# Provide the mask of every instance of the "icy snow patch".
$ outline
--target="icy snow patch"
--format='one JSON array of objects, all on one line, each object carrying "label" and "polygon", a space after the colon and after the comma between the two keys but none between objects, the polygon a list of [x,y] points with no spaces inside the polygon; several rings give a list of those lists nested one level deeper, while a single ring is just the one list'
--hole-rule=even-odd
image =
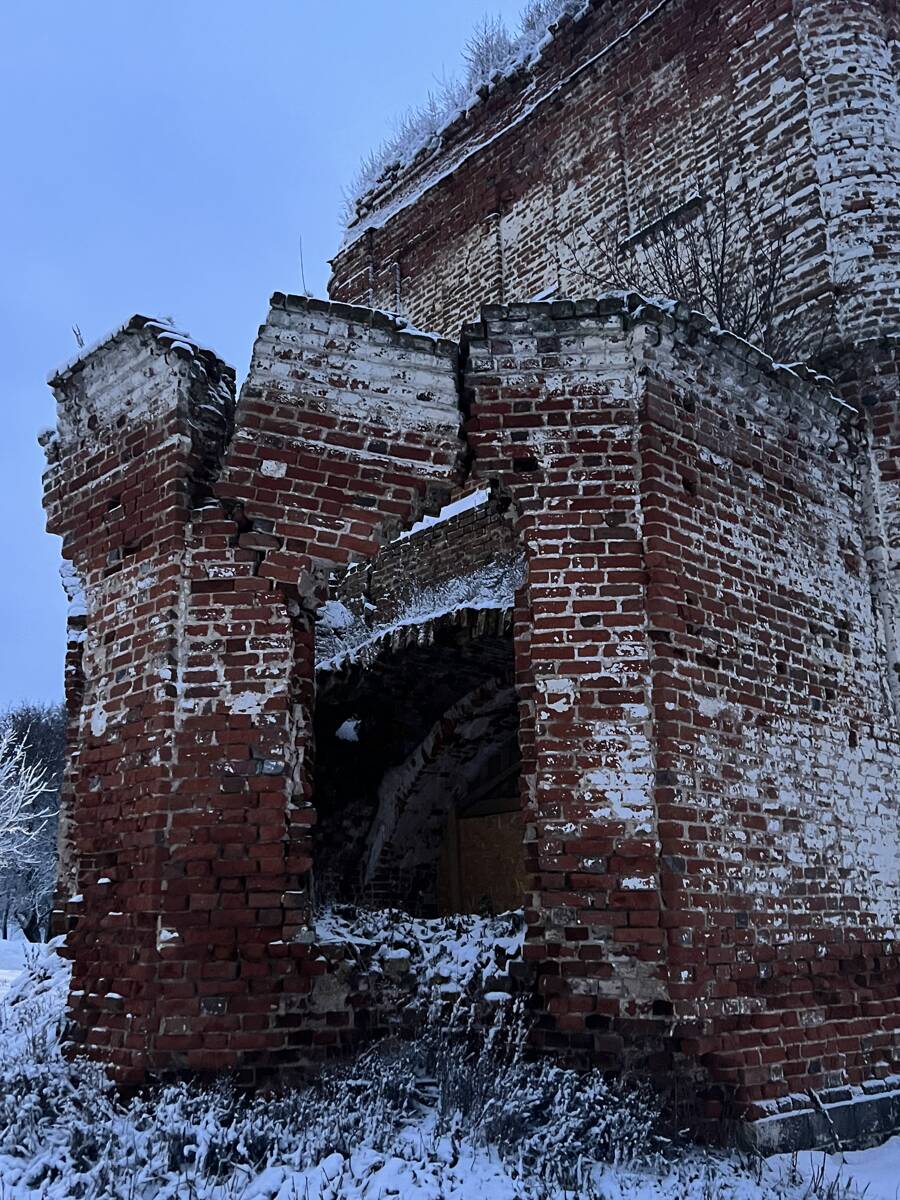
[{"label": "icy snow patch", "polygon": [[21,939],[0,939],[0,998],[4,994],[25,966],[27,943]]},{"label": "icy snow patch", "polygon": [[346,916],[339,908],[321,912],[316,921],[317,944],[347,944],[371,950],[373,967],[384,970],[387,963],[408,959],[410,972],[425,993],[438,992],[445,995],[454,995],[474,988],[483,993],[487,982],[508,975],[508,962],[521,958],[525,928],[521,911],[515,911],[492,917],[483,917],[467,914],[429,920],[415,918],[393,910],[353,910]]},{"label": "icy snow patch", "polygon": [[360,719],[348,718],[337,728],[335,736],[341,741],[350,742],[359,742]]},{"label": "icy snow patch", "polygon": [[69,619],[87,617],[87,611],[85,594],[79,577],[76,572],[73,564],[67,560],[63,560],[59,567],[59,571],[64,590],[68,601],[68,615]]},{"label": "icy snow patch", "polygon": [[361,655],[382,639],[403,628],[424,624],[448,614],[466,609],[507,609],[513,606],[516,592],[524,580],[524,561],[516,560],[483,567],[464,576],[424,589],[412,595],[404,608],[391,623],[369,626],[338,602],[330,602],[321,608],[317,632],[317,670],[330,670]]},{"label": "icy snow patch", "polygon": [[356,617],[341,601],[329,600],[323,604],[319,610],[318,619],[326,629],[338,631],[352,628],[357,621]]},{"label": "icy snow patch", "polygon": [[436,516],[425,516],[408,530],[401,533],[395,541],[405,540],[414,534],[438,524],[442,523],[459,514],[479,507],[487,502],[490,498],[490,491],[486,489],[479,489],[444,506]]}]

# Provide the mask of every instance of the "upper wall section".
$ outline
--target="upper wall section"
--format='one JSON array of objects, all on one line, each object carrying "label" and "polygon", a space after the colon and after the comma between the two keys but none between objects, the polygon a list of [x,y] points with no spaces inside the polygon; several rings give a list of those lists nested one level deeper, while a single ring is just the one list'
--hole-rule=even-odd
[{"label": "upper wall section", "polygon": [[[203,495],[217,472],[234,413],[234,369],[166,322],[137,314],[117,330],[54,373],[49,380],[57,402],[57,430],[43,438],[49,466],[44,478],[48,529],[64,537],[63,557],[75,559],[82,544],[88,557],[98,559],[94,569],[81,562],[80,570],[101,569],[107,555],[121,556],[123,544],[134,549],[157,538],[160,511],[170,518],[176,509],[182,521],[188,508]],[[178,461],[170,478],[160,468],[154,477],[154,465]]]},{"label": "upper wall section", "polygon": [[296,580],[296,563],[301,560],[314,568],[329,568],[375,552],[382,543],[418,518],[426,507],[437,507],[458,480],[463,458],[455,344],[404,332],[402,323],[370,310],[275,293],[266,323],[261,327],[237,409],[234,434],[216,495],[240,507],[263,537],[277,526],[281,546],[266,555],[266,573]]},{"label": "upper wall section", "polygon": [[795,0],[796,33],[807,90],[810,140],[814,155],[819,201],[824,218],[831,271],[840,288],[840,324],[848,338],[896,331],[896,319],[900,306],[900,101],[898,94],[898,56],[900,52],[900,28],[896,4],[886,0]]},{"label": "upper wall section", "polygon": [[854,302],[838,313],[850,338],[882,328],[897,312],[895,251],[885,236],[885,190],[895,195],[897,135],[889,103],[896,100],[896,78],[891,69],[892,24],[883,5],[863,0],[850,4],[809,4],[799,0],[659,0],[589,0],[579,14],[561,21],[539,57],[501,80],[404,168],[386,172],[380,185],[364,197],[333,265],[332,297],[407,313],[417,325],[454,336],[481,304],[597,293],[601,256],[597,239],[640,235],[652,195],[666,212],[708,186],[724,156],[734,180],[740,172],[754,223],[785,214],[788,288],[803,304],[820,305],[834,282],[862,283]]}]

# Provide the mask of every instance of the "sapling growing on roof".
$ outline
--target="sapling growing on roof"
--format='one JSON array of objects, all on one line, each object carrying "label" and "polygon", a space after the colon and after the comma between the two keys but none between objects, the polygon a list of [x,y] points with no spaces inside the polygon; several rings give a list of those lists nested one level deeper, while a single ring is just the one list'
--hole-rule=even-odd
[{"label": "sapling growing on roof", "polygon": [[499,17],[485,18],[474,28],[463,49],[464,69],[458,77],[444,75],[420,104],[409,109],[397,120],[393,134],[363,159],[355,178],[345,194],[344,218],[350,225],[357,216],[357,202],[385,176],[393,165],[405,165],[442,133],[458,114],[477,101],[480,89],[490,85],[496,77],[505,75],[537,53],[555,22],[584,8],[586,0],[529,0],[520,17],[518,30],[510,31]]}]

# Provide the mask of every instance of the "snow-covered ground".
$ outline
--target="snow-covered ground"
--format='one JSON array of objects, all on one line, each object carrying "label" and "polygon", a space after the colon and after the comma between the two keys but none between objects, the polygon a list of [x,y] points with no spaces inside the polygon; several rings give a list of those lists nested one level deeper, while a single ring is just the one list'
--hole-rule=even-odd
[{"label": "snow-covered ground", "polygon": [[[804,1178],[810,1179],[817,1175],[823,1175],[826,1183],[836,1180],[851,1184],[867,1200],[897,1200],[900,1195],[900,1136],[895,1136],[882,1146],[860,1151],[849,1151],[840,1156],[830,1155],[823,1159],[823,1155],[806,1153],[798,1156],[797,1168]],[[780,1156],[775,1161],[785,1162],[789,1156]]]},{"label": "snow-covered ground", "polygon": [[[553,1065],[523,1063],[514,1043],[489,1034],[474,1057],[441,1026],[424,1026],[419,1042],[369,1051],[359,1062],[332,1072],[312,1087],[258,1100],[237,1098],[226,1086],[204,1090],[172,1085],[121,1106],[95,1067],[63,1061],[58,1042],[69,967],[49,947],[32,954],[0,1003],[0,1199],[5,1200],[348,1200],[714,1200],[857,1200],[897,1200],[900,1193],[900,1137],[880,1148],[828,1158],[820,1154],[753,1160],[668,1145],[653,1132],[654,1105],[638,1092],[611,1088],[598,1074],[580,1078]],[[12,972],[22,947],[0,948],[2,970]],[[461,961],[469,959],[459,928],[455,930]],[[355,938],[366,938],[369,929],[360,924]],[[486,930],[472,929],[472,936],[484,941]]]},{"label": "snow-covered ground", "polygon": [[12,940],[0,938],[0,999],[11,984],[25,966],[25,950],[27,943],[20,939]]}]

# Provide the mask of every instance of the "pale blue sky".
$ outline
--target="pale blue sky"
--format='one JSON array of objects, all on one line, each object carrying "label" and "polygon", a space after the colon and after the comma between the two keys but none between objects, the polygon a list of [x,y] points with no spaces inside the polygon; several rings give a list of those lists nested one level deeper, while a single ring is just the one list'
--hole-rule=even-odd
[{"label": "pale blue sky", "polygon": [[341,194],[363,153],[390,130],[394,115],[419,98],[444,70],[454,71],[470,28],[486,11],[514,22],[521,0],[327,0],[155,0],[4,0],[0,7],[0,397],[3,417],[0,466],[0,703],[61,698],[65,607],[58,576],[58,540],[44,533],[39,493],[43,461],[35,435],[56,418],[45,375],[76,351],[73,322],[90,343],[136,311],[172,317],[243,372],[271,291],[300,289],[298,245],[302,233],[307,285],[319,295],[325,292],[328,258],[338,246]]}]

